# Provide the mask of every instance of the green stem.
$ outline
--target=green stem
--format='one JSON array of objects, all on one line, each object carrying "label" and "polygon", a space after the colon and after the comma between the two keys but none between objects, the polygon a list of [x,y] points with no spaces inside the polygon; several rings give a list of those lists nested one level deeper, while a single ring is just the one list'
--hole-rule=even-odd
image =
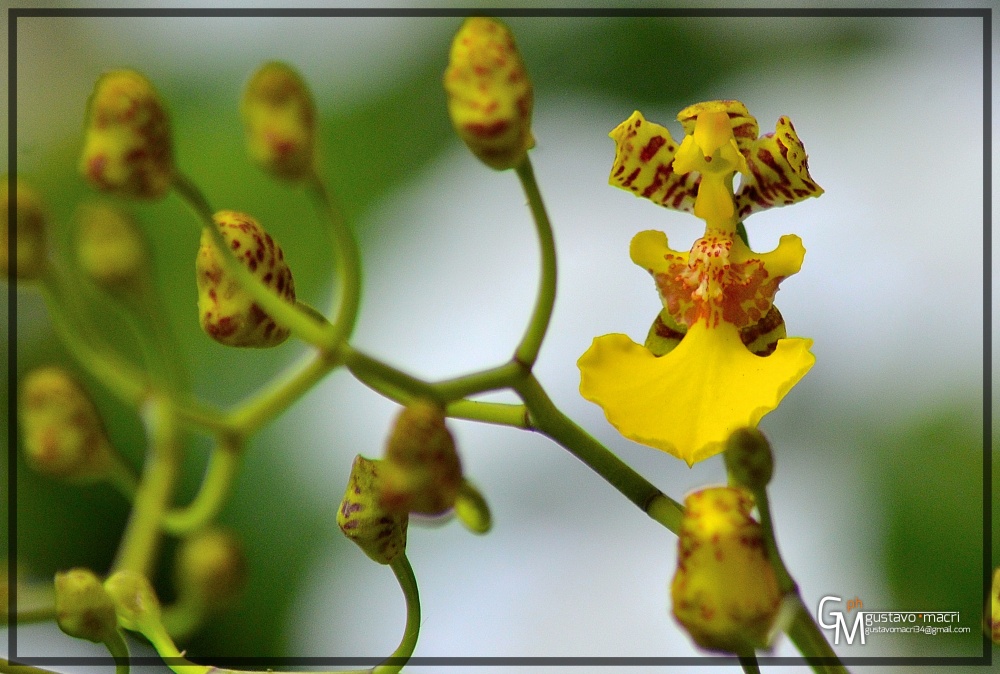
[{"label": "green stem", "polygon": [[514,404],[459,400],[448,404],[446,408],[447,416],[460,419],[472,420],[487,423],[514,427],[524,429],[530,429],[526,408],[521,404]]},{"label": "green stem", "polygon": [[115,630],[112,634],[104,643],[107,648],[114,659],[116,664],[116,674],[129,674],[130,667],[129,662],[129,651],[126,643],[120,630]]},{"label": "green stem", "polygon": [[[63,342],[74,356],[88,372],[122,400],[136,406],[141,404],[149,390],[150,385],[143,373],[132,365],[117,356],[98,341],[85,319],[75,320],[80,318],[80,312],[72,310],[72,293],[64,291],[58,278],[53,273],[46,277],[41,286],[53,323]],[[84,337],[85,333],[91,335],[89,339]]]},{"label": "green stem", "polygon": [[406,603],[406,621],[403,636],[399,645],[388,659],[389,663],[377,666],[373,669],[373,674],[397,674],[403,668],[415,649],[419,634],[421,612],[418,587],[412,568],[404,552],[396,557],[390,564],[403,592]]},{"label": "green stem", "polygon": [[[808,609],[797,592],[793,595],[794,607],[794,615],[790,626],[786,629],[786,633],[799,651],[810,661],[810,665],[815,672],[829,674],[847,674],[848,670],[842,664],[816,623]],[[815,663],[811,661],[817,659]]]},{"label": "green stem", "polygon": [[535,377],[530,375],[514,387],[528,408],[533,426],[568,450],[602,477],[648,515],[676,534],[680,531],[680,522],[683,512],[682,506],[664,494],[571,420],[556,407]]},{"label": "green stem", "polygon": [[113,570],[132,570],[151,577],[162,533],[161,520],[169,505],[179,470],[179,444],[177,419],[174,410],[168,401],[156,399],[147,404],[145,419],[150,437],[150,445],[141,481],[129,520],[121,542]]},{"label": "green stem", "polygon": [[131,467],[127,465],[119,453],[113,449],[109,449],[109,454],[112,462],[109,468],[108,480],[126,499],[130,501],[134,499],[138,488],[139,481],[138,477]]},{"label": "green stem", "polygon": [[760,670],[755,653],[752,652],[738,655],[739,662],[744,672],[748,674],[760,674]]},{"label": "green stem", "polygon": [[[54,586],[50,583],[18,583],[16,590],[17,594],[17,603],[15,619],[18,624],[39,622],[53,620],[56,616]],[[7,606],[5,601],[0,616],[0,625],[7,624],[8,620]]]},{"label": "green stem", "polygon": [[425,398],[442,403],[435,387],[427,382],[406,373],[358,350],[347,344],[342,344],[339,352],[344,364],[357,379],[376,390],[380,390],[380,385],[386,384],[392,389],[403,392],[411,398]]},{"label": "green stem", "polygon": [[485,392],[511,387],[515,381],[525,375],[526,371],[521,363],[512,361],[503,365],[471,374],[435,383],[433,387],[440,398],[447,402],[456,401],[473,394]]},{"label": "green stem", "polygon": [[350,338],[355,327],[360,304],[362,280],[360,256],[356,240],[347,224],[341,209],[335,202],[326,186],[314,170],[306,179],[308,189],[318,207],[328,222],[332,246],[335,256],[338,280],[337,298],[329,313],[333,317],[334,335],[331,341],[339,343]]},{"label": "green stem", "polygon": [[777,546],[774,526],[770,511],[768,494],[765,487],[761,486],[751,489],[757,506],[764,539],[765,549],[770,563],[775,572],[781,594],[793,601],[795,613],[787,633],[800,652],[807,658],[823,658],[822,662],[812,665],[813,669],[818,672],[842,673],[847,671],[841,663],[802,601],[797,585],[784,564]]},{"label": "green stem", "polygon": [[264,311],[302,340],[319,348],[332,351],[337,343],[331,340],[330,325],[317,322],[314,316],[277,295],[236,258],[215,222],[213,212],[204,196],[193,182],[178,172],[174,179],[174,188],[202,223],[202,229],[210,234],[226,272],[235,278],[243,289],[251,295]]},{"label": "green stem", "polygon": [[52,671],[27,665],[23,665],[10,661],[3,657],[0,657],[0,673],[7,674],[56,674]]},{"label": "green stem", "polygon": [[183,535],[201,528],[213,520],[221,510],[230,491],[232,484],[241,462],[241,443],[233,438],[217,440],[217,445],[213,448],[202,484],[197,494],[190,504],[184,508],[171,510],[164,515],[162,524],[165,530],[174,535]]},{"label": "green stem", "polygon": [[284,411],[340,363],[338,355],[325,351],[319,351],[314,355],[305,357],[248,400],[242,403],[227,415],[230,425],[246,436],[251,434]]},{"label": "green stem", "polygon": [[556,288],[556,258],[554,240],[550,223],[534,174],[530,159],[526,156],[522,164],[517,167],[516,171],[523,189],[527,196],[530,209],[535,222],[540,245],[541,261],[541,278],[535,306],[525,334],[515,352],[515,359],[522,364],[530,371],[536,360],[548,327],[554,305]]}]

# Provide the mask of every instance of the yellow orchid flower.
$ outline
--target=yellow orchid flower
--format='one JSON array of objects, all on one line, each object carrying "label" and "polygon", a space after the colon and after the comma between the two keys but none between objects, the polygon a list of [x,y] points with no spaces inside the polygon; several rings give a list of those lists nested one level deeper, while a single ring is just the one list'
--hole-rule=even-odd
[{"label": "yellow orchid flower", "polygon": [[[581,395],[602,407],[609,421],[627,438],[664,450],[691,464],[723,451],[726,438],[737,428],[755,426],[814,365],[810,339],[785,338],[784,321],[772,302],[781,280],[800,269],[805,251],[799,236],[783,235],[777,248],[769,253],[755,253],[736,232],[742,216],[823,193],[809,175],[804,149],[787,117],[780,118],[775,133],[758,137],[758,124],[739,101],[711,101],[690,106],[677,115],[687,136],[677,145],[666,128],[646,121],[638,111],[609,134],[618,147],[609,183],[669,208],[690,212],[706,221],[706,232],[687,253],[671,250],[663,232],[643,231],[634,237],[630,249],[631,260],[652,274],[663,305],[642,347],[621,333],[598,337],[578,362],[581,372]],[[733,178],[738,171],[742,176],[740,190],[734,193]]]}]

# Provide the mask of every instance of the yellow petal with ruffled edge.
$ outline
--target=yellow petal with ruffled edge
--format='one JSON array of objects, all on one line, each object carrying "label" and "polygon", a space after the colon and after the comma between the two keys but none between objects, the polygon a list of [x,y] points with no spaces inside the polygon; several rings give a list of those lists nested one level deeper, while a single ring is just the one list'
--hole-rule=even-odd
[{"label": "yellow petal with ruffled edge", "polygon": [[809,351],[813,340],[797,338],[779,340],[775,352],[764,358],[750,353],[741,341],[737,327],[724,322],[715,328],[708,328],[703,321],[693,325],[675,350],[659,358],[623,334],[598,336],[578,362],[581,373],[580,395],[602,407],[608,420],[627,438],[667,452],[684,460],[690,465],[723,451],[725,440],[738,428],[755,426],[811,368],[816,359]]},{"label": "yellow petal with ruffled edge", "polygon": [[616,155],[609,180],[610,185],[626,190],[668,208],[693,213],[700,177],[696,174],[678,174],[672,166],[678,147],[665,127],[647,121],[638,110],[609,134],[616,144]]},{"label": "yellow petal with ruffled edge", "polygon": [[741,219],[752,213],[773,207],[787,205],[823,194],[824,190],[813,181],[809,173],[806,152],[789,118],[783,115],[777,122],[775,132],[760,137],[752,143],[747,158],[750,175],[744,179],[736,198],[737,212]]}]

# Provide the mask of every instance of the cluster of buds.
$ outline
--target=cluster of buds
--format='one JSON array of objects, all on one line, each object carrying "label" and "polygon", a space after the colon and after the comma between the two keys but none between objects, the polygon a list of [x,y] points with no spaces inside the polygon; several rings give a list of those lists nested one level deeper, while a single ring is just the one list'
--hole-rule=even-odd
[{"label": "cluster of buds", "polygon": [[46,217],[41,199],[37,192],[19,178],[16,180],[14,195],[10,193],[10,177],[4,174],[0,188],[0,204],[4,224],[0,232],[0,265],[5,276],[10,273],[11,263],[9,245],[9,205],[12,197],[16,202],[16,220],[14,224],[16,241],[16,258],[13,262],[13,273],[18,280],[31,280],[40,278],[45,272],[48,262],[46,244]]},{"label": "cluster of buds", "polygon": [[39,472],[54,477],[81,482],[94,482],[108,477],[119,459],[114,452],[96,408],[80,383],[62,368],[51,366],[31,371],[23,381],[20,407],[25,451],[30,465]]},{"label": "cluster of buds", "polygon": [[312,96],[302,79],[291,67],[279,62],[264,64],[252,77],[245,90],[241,105],[241,110],[251,159],[265,170],[287,180],[301,180],[309,175],[314,167],[316,112]]},{"label": "cluster of buds", "polygon": [[741,488],[719,487],[704,489],[687,496],[678,544],[678,567],[670,587],[674,616],[686,629],[698,645],[711,650],[742,653],[766,646],[781,604],[781,596],[776,576],[766,554],[762,527],[749,515],[754,503],[750,494]]},{"label": "cluster of buds", "polygon": [[[247,347],[274,347],[285,341],[290,333],[288,328],[281,326],[259,306],[250,294],[226,270],[210,231],[202,232],[201,244],[196,263],[196,276],[198,291],[198,305],[201,328],[213,339],[228,346]],[[294,282],[282,250],[253,217],[233,211],[219,211],[214,217],[215,223],[237,259],[264,284],[290,303],[295,303]]]},{"label": "cluster of buds", "polygon": [[511,33],[502,23],[490,18],[474,17],[467,19],[453,40],[448,67],[444,75],[444,85],[448,99],[448,110],[456,132],[478,158],[492,168],[502,170],[518,167],[525,159],[528,151],[535,143],[531,128],[531,118],[533,103],[533,88]]},{"label": "cluster of buds", "polygon": [[88,104],[85,141],[79,168],[82,175],[98,190],[126,197],[145,199],[159,199],[169,191],[173,183],[174,169],[169,120],[158,93],[144,76],[132,70],[119,70],[107,73],[98,80]]}]

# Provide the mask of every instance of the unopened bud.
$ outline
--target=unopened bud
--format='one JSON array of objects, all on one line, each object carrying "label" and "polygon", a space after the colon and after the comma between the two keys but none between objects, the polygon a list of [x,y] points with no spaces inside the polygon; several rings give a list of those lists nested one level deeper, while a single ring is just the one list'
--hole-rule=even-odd
[{"label": "unopened bud", "polygon": [[79,382],[62,368],[52,366],[34,370],[23,380],[20,405],[25,451],[29,464],[41,473],[54,477],[84,482],[92,482],[106,477],[113,466],[113,458],[111,446],[96,408]]},{"label": "unopened bud", "polygon": [[[20,179],[16,179],[16,221],[15,225],[16,247],[16,257],[14,271],[16,278],[24,280],[37,279],[44,273],[47,265],[46,234],[46,217],[41,199],[37,192]],[[11,197],[9,190],[9,177],[4,174],[0,188],[0,207],[3,211],[3,227],[0,233],[0,264],[5,277],[9,272],[11,252],[8,247],[9,237],[9,205]]]},{"label": "unopened bud", "polygon": [[141,230],[132,218],[125,213],[107,204],[89,204],[80,208],[78,214],[77,258],[82,270],[101,287],[114,292],[135,292],[150,278],[151,263],[146,242]]},{"label": "unopened bud", "polygon": [[138,572],[130,570],[122,570],[112,574],[103,585],[113,601],[119,624],[126,629],[142,633],[153,632],[161,629],[161,609],[159,601],[150,583],[145,576]]},{"label": "unopened bud", "polygon": [[444,410],[436,404],[425,401],[415,401],[402,410],[397,418],[387,443],[383,465],[380,469],[379,491],[381,505],[395,512],[406,512],[434,515],[442,513],[453,507],[462,482],[462,469],[453,438],[446,426]]},{"label": "unopened bud", "polygon": [[114,602],[97,576],[88,569],[78,568],[65,572],[56,573],[54,581],[56,617],[60,629],[68,635],[96,642],[105,642],[114,634],[118,627]]},{"label": "unopened bud", "polygon": [[[251,295],[226,271],[210,232],[203,231],[196,265],[200,324],[205,333],[218,342],[229,346],[244,347],[274,347],[285,341],[290,333],[289,329],[280,325],[258,305]],[[292,275],[281,249],[253,217],[233,211],[220,211],[214,215],[215,222],[234,255],[255,276],[289,303],[295,303],[295,293]]]},{"label": "unopened bud", "polygon": [[144,76],[132,70],[119,70],[106,73],[98,79],[88,104],[85,142],[79,168],[81,173],[96,189],[121,196],[145,199],[157,199],[163,197],[171,187],[174,169],[169,120],[158,93]]},{"label": "unopened bud", "polygon": [[485,534],[492,528],[492,516],[488,505],[484,497],[474,485],[465,480],[460,489],[454,505],[456,516],[466,529],[477,534]]},{"label": "unopened bud", "polygon": [[242,544],[234,534],[221,528],[213,527],[198,532],[183,540],[177,550],[175,570],[176,575],[175,582],[180,596],[192,598],[210,608],[222,607],[234,600],[245,587],[247,578],[247,563]]},{"label": "unopened bud", "polygon": [[353,541],[372,559],[381,564],[388,564],[405,550],[408,514],[390,511],[380,505],[377,486],[383,462],[371,460],[358,455],[354,461],[346,492],[337,514],[337,522],[344,534]]},{"label": "unopened bud", "polygon": [[726,487],[703,489],[687,497],[678,543],[678,567],[671,586],[674,616],[686,629],[697,644],[706,649],[739,653],[766,646],[771,628],[779,612],[781,597],[776,576],[766,554],[762,528],[749,514],[754,501],[746,490]]},{"label": "unopened bud", "polygon": [[308,89],[301,77],[288,65],[278,62],[264,64],[252,77],[244,93],[241,108],[251,159],[267,171],[287,180],[298,180],[308,175],[313,168],[314,156],[316,116],[315,105]]},{"label": "unopened bud", "polygon": [[515,168],[524,161],[528,149],[534,146],[531,124],[533,101],[532,85],[513,38],[506,26],[494,19],[479,17],[468,18],[456,35],[451,48],[449,65],[444,75],[450,117],[458,134],[476,156],[490,167],[499,170]]},{"label": "unopened bud", "polygon": [[765,436],[756,428],[741,428],[732,433],[727,442],[724,457],[725,466],[732,480],[737,484],[752,490],[763,489],[771,480],[773,473],[773,459],[771,447]]}]

